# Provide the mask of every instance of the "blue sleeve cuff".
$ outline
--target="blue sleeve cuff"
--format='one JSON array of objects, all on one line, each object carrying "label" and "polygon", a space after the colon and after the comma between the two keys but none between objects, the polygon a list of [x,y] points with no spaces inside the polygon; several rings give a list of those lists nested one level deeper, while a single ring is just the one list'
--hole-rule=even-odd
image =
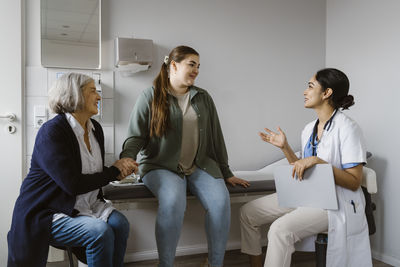
[{"label": "blue sleeve cuff", "polygon": [[346,169],[355,167],[360,164],[363,164],[361,163],[349,163],[345,164],[342,164],[342,169]]}]

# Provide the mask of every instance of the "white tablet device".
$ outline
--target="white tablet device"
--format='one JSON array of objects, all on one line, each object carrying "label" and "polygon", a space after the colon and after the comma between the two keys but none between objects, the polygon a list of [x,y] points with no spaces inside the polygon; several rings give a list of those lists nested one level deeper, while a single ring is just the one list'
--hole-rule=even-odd
[{"label": "white tablet device", "polygon": [[293,165],[287,165],[277,166],[274,171],[274,176],[279,205],[283,207],[288,207],[292,208],[301,207],[311,207],[334,210],[338,210],[338,205],[334,180],[332,165],[330,164],[318,164],[308,169],[304,173],[303,181],[292,177]]}]

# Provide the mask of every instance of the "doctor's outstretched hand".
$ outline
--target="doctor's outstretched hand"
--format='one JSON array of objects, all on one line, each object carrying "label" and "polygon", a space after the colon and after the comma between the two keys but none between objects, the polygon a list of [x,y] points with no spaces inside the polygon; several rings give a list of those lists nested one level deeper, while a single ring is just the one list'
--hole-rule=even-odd
[{"label": "doctor's outstretched hand", "polygon": [[282,131],[280,127],[277,128],[278,132],[276,133],[266,128],[263,129],[267,132],[266,133],[262,132],[259,132],[259,136],[260,136],[262,140],[275,146],[281,149],[287,144],[287,141],[285,133]]}]

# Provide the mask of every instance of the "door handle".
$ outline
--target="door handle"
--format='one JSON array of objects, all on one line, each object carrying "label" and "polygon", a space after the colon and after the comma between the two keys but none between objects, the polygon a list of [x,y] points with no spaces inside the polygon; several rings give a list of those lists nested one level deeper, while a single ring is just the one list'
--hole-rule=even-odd
[{"label": "door handle", "polygon": [[0,119],[9,119],[7,120],[11,122],[14,121],[16,119],[16,115],[12,113],[8,113],[4,115],[0,115]]}]

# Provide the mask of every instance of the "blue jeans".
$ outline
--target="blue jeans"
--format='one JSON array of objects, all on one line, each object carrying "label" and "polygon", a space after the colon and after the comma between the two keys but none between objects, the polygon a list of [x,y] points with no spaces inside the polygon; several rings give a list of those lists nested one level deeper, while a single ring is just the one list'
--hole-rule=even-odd
[{"label": "blue jeans", "polygon": [[87,216],[68,217],[64,217],[57,220],[52,224],[51,233],[50,245],[77,247],[86,247],[86,252],[87,262],[89,267],[118,267],[122,266],[126,248],[127,240],[129,233],[129,223],[123,214],[114,209],[109,217],[107,223],[100,219]]},{"label": "blue jeans", "polygon": [[172,267],[181,230],[186,206],[186,199],[187,183],[190,190],[199,200],[206,211],[205,226],[208,244],[209,262],[211,266],[217,267],[222,266],[230,227],[230,203],[229,194],[223,179],[217,179],[211,176],[206,172],[200,169],[196,169],[194,173],[183,178],[168,170],[161,169],[151,171],[143,177],[144,183],[157,198],[159,203],[158,212],[156,222],[156,238],[159,257],[159,267]]}]

